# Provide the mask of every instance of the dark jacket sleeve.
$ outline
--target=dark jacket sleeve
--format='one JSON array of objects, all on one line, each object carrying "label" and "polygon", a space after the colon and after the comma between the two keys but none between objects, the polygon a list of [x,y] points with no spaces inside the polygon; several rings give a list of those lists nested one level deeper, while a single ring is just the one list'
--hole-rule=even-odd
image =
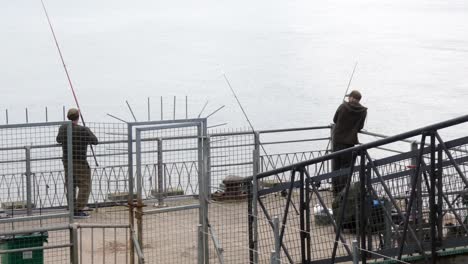
[{"label": "dark jacket sleeve", "polygon": [[67,128],[68,127],[61,125],[63,126],[60,126],[56,139],[57,143],[62,144],[64,144],[66,142],[67,134],[66,136]]},{"label": "dark jacket sleeve", "polygon": [[341,104],[337,109],[334,116],[333,121],[336,125],[338,119],[339,113],[340,113],[343,106],[343,104]]},{"label": "dark jacket sleeve", "polygon": [[87,127],[86,128],[88,136],[88,143],[93,145],[97,145],[98,144],[98,140],[97,138],[91,130]]},{"label": "dark jacket sleeve", "polygon": [[362,117],[359,124],[358,129],[358,131],[361,131],[363,129],[365,122],[365,121],[367,114],[367,110],[365,110],[362,115]]}]

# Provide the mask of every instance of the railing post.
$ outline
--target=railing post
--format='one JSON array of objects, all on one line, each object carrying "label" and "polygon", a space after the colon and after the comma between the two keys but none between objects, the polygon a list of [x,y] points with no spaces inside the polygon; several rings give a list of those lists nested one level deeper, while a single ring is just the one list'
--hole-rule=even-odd
[{"label": "railing post", "polygon": [[31,149],[30,145],[25,147],[26,165],[26,174],[25,172],[26,180],[26,199],[27,215],[30,216],[32,215],[32,187],[31,174],[32,176],[31,169]]},{"label": "railing post", "polygon": [[203,241],[203,226],[202,224],[198,224],[198,233],[197,252],[197,259],[198,259],[197,263],[199,264],[203,264],[204,262],[203,250],[203,246],[204,242]]},{"label": "railing post", "polygon": [[276,264],[280,264],[281,262],[281,258],[280,254],[281,252],[280,237],[280,233],[279,220],[278,216],[275,216],[273,219],[274,234],[275,248],[275,259],[274,263]]},{"label": "railing post", "polygon": [[[137,228],[138,241],[139,245],[143,245],[143,214],[142,187],[143,183],[141,166],[142,168],[141,153],[141,132],[137,127],[136,134],[136,173],[137,195],[137,206],[136,210]],[[143,246],[141,249],[143,250]]]},{"label": "railing post", "polygon": [[276,261],[276,253],[273,249],[270,254],[270,264],[277,264]]},{"label": "railing post", "polygon": [[[360,169],[359,173],[360,181],[360,211],[359,224],[361,244],[361,249],[367,249],[366,241],[367,221],[368,220],[367,215],[367,211],[370,209],[368,205],[367,186],[366,172],[365,159],[365,152],[360,153]],[[367,260],[366,251],[362,250],[361,252],[361,260],[363,264],[367,263],[366,258]]]},{"label": "railing post", "polygon": [[[133,198],[133,190],[134,186],[133,181],[133,125],[128,123],[128,129],[127,133],[128,137],[128,191],[129,223],[130,227],[133,233],[134,227],[134,221]],[[132,236],[129,240],[130,250],[130,264],[134,264],[135,260],[135,245]]]},{"label": "railing post", "polygon": [[260,171],[260,135],[257,131],[254,134],[254,139],[253,162],[253,172],[252,195],[252,219],[253,239],[253,243],[252,247],[253,253],[253,264],[257,264],[259,260],[258,259],[258,206],[257,208],[258,192],[259,189],[258,184],[257,175]]},{"label": "railing post", "polygon": [[71,237],[72,242],[71,253],[71,260],[72,264],[77,264],[79,263],[78,252],[79,251],[78,244],[78,237],[77,226],[76,224],[72,224],[70,228],[71,228],[71,232],[72,238]]},{"label": "railing post", "polygon": [[[422,221],[416,221],[416,219],[423,219],[422,208],[422,177],[419,177],[417,181],[417,189],[416,193],[417,197],[416,201],[416,205],[410,213],[414,221],[413,225],[417,230],[418,238],[421,242],[423,239],[423,232]],[[417,142],[412,142],[411,145],[411,151],[413,151],[417,154],[418,146]],[[417,160],[416,156],[415,156],[411,159],[411,163],[414,167],[416,166],[418,161]],[[416,173],[415,175],[416,170],[417,169],[413,168],[412,169],[413,172],[412,177],[417,177]],[[411,181],[410,180],[409,184],[409,188],[411,191]]]},{"label": "railing post", "polygon": [[162,139],[157,139],[157,171],[158,175],[157,182],[157,194],[158,206],[163,208],[164,204],[163,196],[164,186],[164,178],[163,157],[163,144]]},{"label": "railing post", "polygon": [[[67,196],[69,215],[69,223],[74,223],[74,197],[75,193],[74,186],[73,163],[73,155],[72,148],[73,144],[72,139],[72,124],[70,121],[67,126],[67,157],[65,169],[68,171],[65,174],[67,178],[66,180],[67,184],[65,188],[67,191]],[[73,264],[78,264],[78,260],[77,258],[78,254],[77,233],[73,229],[69,229],[69,236],[70,242],[73,246],[70,249],[70,257]]]},{"label": "railing post", "polygon": [[353,259],[353,264],[359,264],[359,253],[358,242],[357,240],[353,240],[352,243]]},{"label": "railing post", "polygon": [[430,224],[431,242],[431,263],[435,264],[436,262],[437,254],[436,250],[438,245],[436,237],[437,218],[436,197],[436,156],[435,135],[433,130],[430,134],[430,186],[429,195],[430,215],[429,220]]},{"label": "railing post", "polygon": [[202,152],[203,154],[202,159],[202,163],[203,191],[202,195],[203,197],[203,206],[202,204],[204,218],[203,216],[204,247],[204,264],[209,264],[210,261],[209,256],[209,221],[208,223],[209,215],[209,204],[208,206],[210,189],[209,182],[209,174],[208,170],[211,170],[208,166],[209,151],[208,139],[207,124],[206,120],[200,123],[202,130],[201,129],[202,135]]},{"label": "railing post", "polygon": [[301,256],[301,262],[303,263],[307,263],[306,248],[306,233],[305,212],[305,192],[304,171],[303,168],[300,172],[300,185],[299,202],[300,224],[300,234]]}]

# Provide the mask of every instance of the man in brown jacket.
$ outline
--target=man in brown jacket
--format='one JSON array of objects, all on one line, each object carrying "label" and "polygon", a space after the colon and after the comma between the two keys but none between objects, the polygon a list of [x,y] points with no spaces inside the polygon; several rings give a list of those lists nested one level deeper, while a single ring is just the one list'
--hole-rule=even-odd
[{"label": "man in brown jacket", "polygon": [[[337,109],[333,119],[335,125],[332,133],[333,147],[334,152],[352,147],[359,143],[357,133],[363,128],[367,113],[367,108],[361,105],[360,101],[362,97],[360,91],[354,90],[348,95],[348,102],[343,102]],[[333,160],[333,170],[338,170],[352,166],[351,162],[352,154],[348,153],[340,156]],[[347,176],[341,176],[332,178],[333,192],[335,195],[342,191],[346,184]]]},{"label": "man in brown jacket", "polygon": [[[91,190],[91,170],[87,160],[87,146],[91,144],[98,145],[98,138],[93,134],[89,128],[82,126],[78,124],[80,114],[78,109],[72,108],[67,112],[67,118],[72,121],[72,146],[73,168],[73,174],[74,178],[73,187],[74,213],[75,218],[86,218],[90,216],[87,213],[83,211],[88,202],[89,197]],[[63,154],[62,159],[65,172],[65,185],[68,189],[68,166],[67,143],[67,125],[62,125],[59,130],[56,141],[62,145]],[[76,188],[79,188],[78,195],[76,195]]]}]

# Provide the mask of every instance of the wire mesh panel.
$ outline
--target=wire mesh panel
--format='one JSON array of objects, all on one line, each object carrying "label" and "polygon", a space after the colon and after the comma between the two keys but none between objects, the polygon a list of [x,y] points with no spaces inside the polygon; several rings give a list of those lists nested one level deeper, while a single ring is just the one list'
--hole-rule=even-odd
[{"label": "wire mesh panel", "polygon": [[[89,186],[87,187],[89,194],[87,198],[78,194],[78,203],[80,199],[87,200],[80,203],[84,206],[83,210],[85,214],[89,216],[82,219],[76,219],[81,223],[129,224],[128,207],[129,190],[128,179],[128,155],[127,124],[99,123],[87,123],[88,127],[87,131],[78,131],[78,143],[88,142],[88,146],[84,169],[78,161],[78,167],[82,168],[84,179],[88,173],[90,175]],[[96,145],[91,140],[93,134],[97,141]]]},{"label": "wire mesh panel", "polygon": [[[199,211],[198,207],[193,209],[186,209],[179,211],[164,212],[164,211],[157,212],[157,211],[146,213],[143,217],[143,228],[145,231],[142,238],[142,245],[147,263],[198,263],[199,250],[198,243],[199,232],[198,229],[199,216],[198,218]],[[174,204],[170,203],[167,205],[171,206]]]},{"label": "wire mesh panel", "polygon": [[[216,247],[222,247],[222,258],[225,263],[247,263],[249,260],[248,227],[248,215],[247,210],[248,204],[247,187],[244,178],[252,175],[254,163],[253,159],[254,141],[254,136],[251,132],[235,131],[224,131],[224,133],[216,134],[210,137],[210,171],[211,181],[210,183],[211,203],[209,207],[209,216],[208,220],[212,232],[210,235],[218,240],[218,245],[212,240],[210,243],[210,251],[216,253]],[[213,257],[211,253],[210,257],[215,258],[214,262],[218,263],[218,256]]]},{"label": "wire mesh panel", "polygon": [[[205,211],[202,206],[201,197],[205,197],[203,174],[206,159],[203,132],[203,122],[175,122],[171,124],[160,124],[154,123],[147,126],[136,126],[136,189],[138,203],[136,211],[138,239],[146,258],[149,262],[174,263],[200,263],[208,250],[203,242],[203,237],[207,238],[207,226],[203,222]],[[143,210],[143,204],[149,205]]]},{"label": "wire mesh panel", "polygon": [[98,264],[123,264],[130,263],[130,253],[129,255],[130,248],[129,241],[131,236],[129,227],[119,226],[112,227],[112,225],[104,226],[99,226],[88,225],[84,226],[80,226],[77,233],[78,233],[79,264],[95,263]]}]

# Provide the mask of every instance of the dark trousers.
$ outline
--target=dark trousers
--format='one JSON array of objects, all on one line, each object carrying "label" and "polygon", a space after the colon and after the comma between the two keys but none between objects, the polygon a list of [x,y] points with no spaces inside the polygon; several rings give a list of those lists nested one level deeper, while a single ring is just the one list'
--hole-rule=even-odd
[{"label": "dark trousers", "polygon": [[[350,168],[352,160],[352,153],[350,152],[336,157],[333,161],[332,167],[333,171],[334,171],[346,168]],[[332,178],[332,182],[333,192],[335,195],[339,193],[345,188],[347,180],[348,175],[345,175],[341,176]],[[333,145],[333,152],[339,151],[342,150],[353,147],[354,145],[335,143]]]},{"label": "dark trousers", "polygon": [[[87,205],[88,201],[91,191],[91,170],[87,161],[85,160],[73,160],[73,175],[74,179],[73,184],[73,195],[74,211],[82,211],[85,207]],[[68,178],[69,180],[68,172],[68,168],[67,161],[63,161],[64,168],[65,172],[65,188],[68,194]],[[78,192],[76,191],[78,187]]]}]

